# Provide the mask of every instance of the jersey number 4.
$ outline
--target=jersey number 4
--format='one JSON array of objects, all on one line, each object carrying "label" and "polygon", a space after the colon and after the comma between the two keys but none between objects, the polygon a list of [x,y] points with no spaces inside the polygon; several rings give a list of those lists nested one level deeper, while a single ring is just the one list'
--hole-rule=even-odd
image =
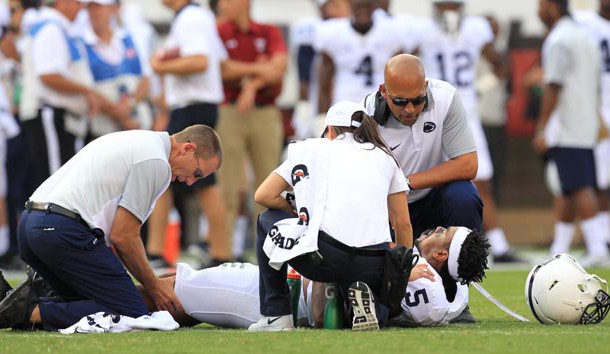
[{"label": "jersey number 4", "polygon": [[358,66],[354,72],[354,74],[359,75],[363,75],[365,79],[365,85],[368,86],[372,86],[373,84],[373,70],[372,59],[370,55],[366,55],[363,59]]},{"label": "jersey number 4", "polygon": [[415,291],[412,296],[411,292],[407,292],[405,296],[405,301],[408,307],[415,307],[419,305],[422,300],[425,304],[429,303],[429,300],[425,289],[420,289],[416,291]]}]

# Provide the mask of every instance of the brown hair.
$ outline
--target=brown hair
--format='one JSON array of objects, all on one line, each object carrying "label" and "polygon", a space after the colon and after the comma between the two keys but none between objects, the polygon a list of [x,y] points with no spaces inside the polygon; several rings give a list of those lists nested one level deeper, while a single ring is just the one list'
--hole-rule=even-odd
[{"label": "brown hair", "polygon": [[175,137],[176,141],[181,143],[190,142],[196,144],[197,148],[195,154],[196,156],[200,156],[207,160],[218,156],[220,164],[222,161],[222,148],[219,135],[209,126],[198,124],[197,125],[193,125],[186,128],[180,132],[173,135]]},{"label": "brown hair", "polygon": [[378,125],[371,117],[362,111],[358,111],[353,114],[351,120],[362,124],[358,127],[343,127],[329,126],[328,128],[333,130],[336,136],[348,132],[353,134],[354,140],[360,143],[370,143],[380,149],[393,158],[397,165],[400,167],[400,164],[388,146],[383,140],[380,135]]}]

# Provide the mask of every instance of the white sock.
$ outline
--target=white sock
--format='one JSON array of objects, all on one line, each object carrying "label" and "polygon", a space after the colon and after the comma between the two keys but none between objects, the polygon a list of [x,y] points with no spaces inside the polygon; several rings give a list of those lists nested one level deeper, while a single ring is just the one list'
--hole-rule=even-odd
[{"label": "white sock", "polygon": [[234,258],[242,257],[245,251],[245,246],[246,238],[248,227],[248,216],[240,215],[236,218],[235,222],[233,235],[232,250]]},{"label": "white sock", "polygon": [[603,230],[603,219],[596,215],[594,217],[581,221],[581,228],[583,232],[586,245],[587,252],[589,256],[597,257],[598,256],[604,256],[608,255],[608,250],[606,242],[606,237],[607,231]]},{"label": "white sock", "polygon": [[557,221],[554,226],[554,235],[553,242],[550,248],[550,255],[554,255],[560,253],[568,253],[570,249],[575,229],[575,224],[572,222],[565,222]]},{"label": "white sock", "polygon": [[607,211],[600,211],[597,215],[602,221],[603,226],[602,230],[604,230],[606,234],[606,242],[610,244],[610,211],[606,210]]},{"label": "white sock", "polygon": [[1,256],[7,253],[9,249],[10,245],[10,240],[9,229],[8,225],[5,224],[0,226],[0,256]]},{"label": "white sock", "polygon": [[492,255],[497,256],[503,255],[510,250],[510,246],[506,240],[504,231],[499,227],[493,229],[486,232],[485,233],[486,238],[489,240],[491,247],[491,251]]}]

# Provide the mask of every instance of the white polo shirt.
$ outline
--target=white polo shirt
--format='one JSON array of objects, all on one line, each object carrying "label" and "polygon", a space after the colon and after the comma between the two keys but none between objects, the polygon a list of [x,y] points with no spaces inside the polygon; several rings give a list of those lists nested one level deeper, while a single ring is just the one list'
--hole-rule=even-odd
[{"label": "white polo shirt", "polygon": [[208,65],[205,71],[187,75],[179,75],[169,74],[165,75],[165,98],[168,105],[172,108],[181,108],[193,102],[221,103],[224,98],[220,68],[220,61],[227,59],[227,53],[222,42],[219,37],[214,16],[210,10],[191,3],[180,10],[173,22],[164,47],[167,51],[178,48],[182,57],[197,55],[205,55],[208,61]]},{"label": "white polo shirt", "polygon": [[[399,161],[406,176],[427,170],[451,159],[477,150],[462,103],[453,86],[446,82],[428,78],[428,105],[420,115],[415,124],[411,127],[400,124],[391,114],[384,126],[380,126],[380,133]],[[421,199],[429,193],[431,189],[418,189],[410,192],[408,199],[410,203]],[[375,93],[366,96],[364,104],[368,114],[372,116],[375,111]]]},{"label": "white polo shirt", "polygon": [[552,114],[546,129],[545,136],[549,147],[591,148],[596,144],[600,122],[598,117],[599,79],[600,57],[597,43],[588,31],[568,16],[564,16],[554,26],[544,42],[542,49],[542,61],[544,72],[543,82],[547,84],[552,83],[562,85],[556,108]]},{"label": "white polo shirt", "polygon": [[31,201],[54,203],[79,214],[90,227],[102,229],[109,245],[110,232],[118,206],[126,208],[143,223],[151,213],[158,198],[169,186],[172,174],[168,160],[171,147],[169,133],[138,130],[132,130],[108,134],[97,139],[87,145],[37,188],[30,198]]}]

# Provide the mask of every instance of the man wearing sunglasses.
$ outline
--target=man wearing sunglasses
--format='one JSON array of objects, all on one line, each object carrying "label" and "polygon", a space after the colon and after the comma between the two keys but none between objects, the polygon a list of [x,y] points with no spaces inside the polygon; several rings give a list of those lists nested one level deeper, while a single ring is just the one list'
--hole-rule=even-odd
[{"label": "man wearing sunglasses", "polygon": [[409,206],[414,235],[420,235],[424,230],[437,226],[461,225],[473,230],[481,230],[482,204],[476,189],[470,180],[475,177],[478,164],[476,146],[469,127],[465,111],[455,88],[447,82],[426,77],[423,65],[418,57],[408,54],[400,54],[390,59],[385,66],[385,82],[379,86],[379,92],[366,96],[364,103],[368,113],[372,115],[379,124],[381,134],[399,161],[412,192],[409,196]]},{"label": "man wearing sunglasses", "polygon": [[159,281],[148,262],[140,235],[140,227],[150,215],[157,200],[168,187],[171,181],[179,181],[190,185],[220,168],[222,153],[219,136],[209,126],[194,125],[170,136],[167,132],[135,130],[106,134],[87,145],[55,173],[42,183],[29,199],[19,221],[18,239],[21,258],[45,279],[61,299],[38,298],[31,278],[0,303],[0,328],[31,328],[37,323],[47,330],[66,328],[84,316],[101,311],[127,315],[135,318],[149,313],[127,270],[142,284],[158,310],[179,311],[182,306],[173,289]]},{"label": "man wearing sunglasses", "polygon": [[[408,54],[400,54],[387,61],[384,73],[385,82],[379,86],[379,92],[367,96],[364,101],[367,113],[372,115],[379,125],[380,133],[399,161],[411,191],[408,198],[410,216],[414,235],[419,235],[425,230],[439,225],[446,227],[459,224],[472,230],[482,230],[482,203],[475,186],[471,181],[476,176],[478,165],[477,148],[470,129],[465,110],[455,87],[444,81],[426,77],[423,64],[418,57]],[[474,318],[467,310],[453,321],[466,322],[475,322]]]}]

